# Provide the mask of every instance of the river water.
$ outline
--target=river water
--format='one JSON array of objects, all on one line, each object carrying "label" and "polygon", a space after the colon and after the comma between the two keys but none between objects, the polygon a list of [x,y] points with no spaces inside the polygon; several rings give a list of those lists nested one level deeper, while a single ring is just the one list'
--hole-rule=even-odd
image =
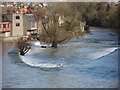
[{"label": "river water", "polygon": [[15,54],[14,44],[12,43],[3,43],[3,53],[2,66],[3,70],[2,77],[2,87],[5,88],[113,88],[118,87],[118,53],[119,47],[115,46],[118,42],[117,38],[117,34],[109,29],[92,27],[90,28],[91,32],[90,34],[86,34],[83,38],[79,39],[74,38],[69,42],[67,44],[61,45],[56,49],[52,48],[40,48],[40,47],[36,45],[32,47],[32,48],[25,56],[21,56],[16,53]]}]

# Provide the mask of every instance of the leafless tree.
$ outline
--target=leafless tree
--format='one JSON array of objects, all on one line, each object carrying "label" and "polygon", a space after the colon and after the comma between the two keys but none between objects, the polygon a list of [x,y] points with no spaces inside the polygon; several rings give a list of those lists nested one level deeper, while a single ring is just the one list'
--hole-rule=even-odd
[{"label": "leafless tree", "polygon": [[[47,18],[43,18],[42,22],[43,28],[42,34],[41,32],[39,39],[40,37],[40,41],[42,41],[46,43],[51,43],[52,45],[51,47],[57,48],[57,45],[61,43],[65,43],[69,41],[72,37],[77,36],[78,36],[78,37],[83,35],[83,33],[80,29],[80,23],[83,23],[78,19],[77,19],[79,15],[77,14],[80,14],[76,11],[73,11],[68,3],[55,3],[46,10],[47,16]],[[45,22],[44,24],[43,22],[48,20],[49,23]],[[61,24],[60,26],[60,22],[62,22]],[[61,19],[59,18],[62,17]]]},{"label": "leafless tree", "polygon": [[24,56],[31,48],[31,46],[28,42],[27,44],[28,40],[24,40],[23,38],[20,38],[17,43],[17,46],[19,50],[20,54],[20,55]]}]

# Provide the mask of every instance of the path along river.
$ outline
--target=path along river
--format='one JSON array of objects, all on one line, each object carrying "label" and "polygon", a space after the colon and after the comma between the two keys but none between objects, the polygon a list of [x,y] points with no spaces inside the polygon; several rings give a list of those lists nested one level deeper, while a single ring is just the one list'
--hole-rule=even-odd
[{"label": "path along river", "polygon": [[92,27],[90,30],[91,30],[91,34],[86,34],[83,38],[79,39],[72,39],[71,41],[64,45],[60,45],[57,49],[51,48],[40,48],[39,46],[35,46],[24,56],[20,56],[15,53],[9,53],[15,50],[13,48],[13,43],[3,43],[2,45],[3,53],[2,66],[3,70],[2,77],[2,87],[5,88],[113,88],[118,87],[118,55],[119,47],[117,47],[118,40],[117,39],[117,35],[115,32],[108,30],[110,29]]}]

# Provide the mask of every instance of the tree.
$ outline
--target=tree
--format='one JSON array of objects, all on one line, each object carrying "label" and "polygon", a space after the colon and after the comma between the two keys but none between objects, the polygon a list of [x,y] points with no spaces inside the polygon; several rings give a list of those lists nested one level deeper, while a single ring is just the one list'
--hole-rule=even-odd
[{"label": "tree", "polygon": [[[83,33],[81,29],[79,28],[81,27],[80,24],[84,22],[82,22],[80,21],[79,16],[79,12],[75,10],[72,7],[71,9],[70,3],[55,3],[46,10],[47,16],[47,18],[43,17],[42,20],[43,30],[39,37],[39,40],[44,42],[45,43],[50,43],[52,44],[51,47],[57,48],[57,45],[61,43],[65,43],[69,41],[72,37],[79,36],[79,37],[83,35]],[[84,25],[83,23],[82,25]],[[47,23],[48,22],[50,23]]]},{"label": "tree", "polygon": [[29,40],[25,40],[22,38],[20,38],[17,43],[17,46],[19,50],[20,55],[24,56],[31,48],[31,45],[28,43],[26,42]]},{"label": "tree", "polygon": [[82,19],[86,21],[87,25],[92,26],[108,27],[112,27],[117,28],[118,26],[118,4],[113,3],[115,2],[110,3],[106,2],[89,2],[85,3],[87,2],[80,3],[82,2],[78,3],[78,2],[76,3],[72,3],[73,8],[77,7],[75,8],[78,10],[79,10],[82,17]]}]

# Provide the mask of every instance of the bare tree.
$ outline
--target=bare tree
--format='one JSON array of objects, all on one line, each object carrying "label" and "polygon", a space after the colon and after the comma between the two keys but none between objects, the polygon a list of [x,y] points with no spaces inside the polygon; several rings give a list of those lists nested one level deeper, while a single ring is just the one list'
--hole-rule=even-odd
[{"label": "bare tree", "polygon": [[[39,40],[44,42],[46,43],[50,43],[53,45],[50,47],[54,47],[57,48],[57,45],[61,43],[65,43],[69,41],[72,37],[77,36],[82,36],[83,34],[82,30],[80,30],[80,23],[82,23],[78,18],[79,14],[78,16],[79,13],[76,11],[72,10],[72,8],[71,8],[69,3],[55,3],[46,10],[47,16],[47,18],[40,19],[42,20],[43,29],[42,33],[41,33],[39,38],[40,38]],[[48,19],[49,20],[48,22],[50,23],[47,23],[47,21]]]},{"label": "bare tree", "polygon": [[[76,37],[81,37],[84,33],[81,29],[81,25],[83,25],[82,27],[86,26],[84,25],[86,24],[80,24],[84,22],[82,22],[80,17],[82,16],[79,17],[79,12],[74,9],[71,8],[70,4],[66,3],[56,3],[48,7],[44,8],[41,9],[43,10],[34,11],[34,10],[30,8],[30,13],[31,11],[34,15],[39,25],[39,21],[42,21],[42,27],[43,29],[41,33],[38,34],[40,35],[35,37],[38,39],[38,40],[43,42],[47,44],[52,44],[51,47],[57,48],[58,44],[67,43],[71,38]],[[29,40],[21,38],[21,39],[18,40],[17,45],[21,56],[22,54],[23,56],[31,49],[31,45],[29,44],[28,43]]]},{"label": "bare tree", "polygon": [[31,48],[31,45],[28,43],[26,42],[29,40],[25,40],[22,38],[20,38],[17,43],[17,46],[19,50],[20,54],[20,55],[24,56]]}]

